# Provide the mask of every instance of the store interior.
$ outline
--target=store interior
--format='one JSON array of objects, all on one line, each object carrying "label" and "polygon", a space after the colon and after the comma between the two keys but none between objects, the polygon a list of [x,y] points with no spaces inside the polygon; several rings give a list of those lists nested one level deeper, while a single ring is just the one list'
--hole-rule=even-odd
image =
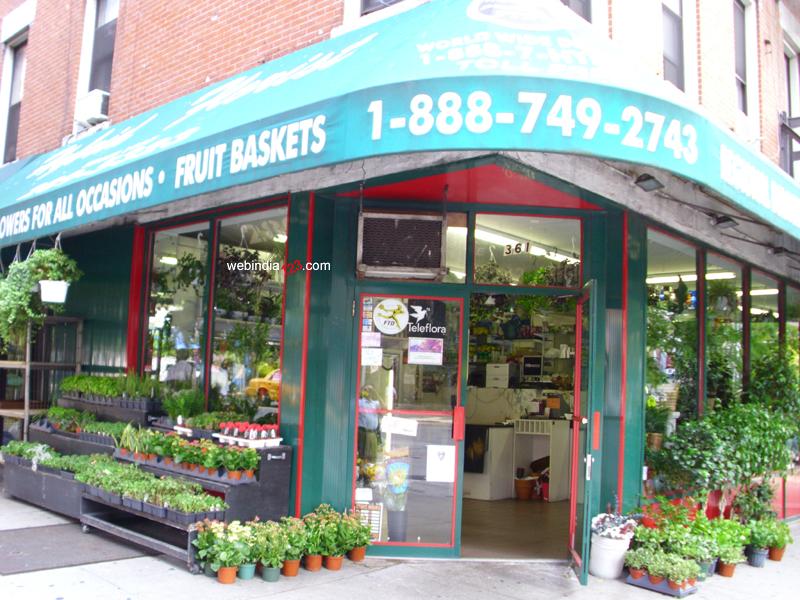
[{"label": "store interior", "polygon": [[463,489],[462,533],[462,556],[468,558],[529,559],[562,559],[566,555],[569,513],[571,437],[570,420],[574,406],[573,391],[575,356],[576,295],[545,295],[525,287],[572,288],[580,282],[580,222],[572,219],[527,218],[480,214],[476,236],[476,283],[510,286],[507,294],[472,294],[470,301],[469,359]]}]

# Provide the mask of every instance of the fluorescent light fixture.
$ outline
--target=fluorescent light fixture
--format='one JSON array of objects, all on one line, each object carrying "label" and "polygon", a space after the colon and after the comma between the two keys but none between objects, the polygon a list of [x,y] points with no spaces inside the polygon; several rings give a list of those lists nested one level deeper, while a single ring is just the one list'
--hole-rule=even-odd
[{"label": "fluorescent light fixture", "polygon": [[[679,283],[680,278],[685,282],[697,282],[697,275],[693,273],[686,273],[688,274],[676,275],[655,276],[646,278],[646,283],[650,285],[657,284]],[[736,274],[732,272],[718,272],[714,273],[706,273],[706,280],[715,280],[734,279],[736,278]]]},{"label": "fluorescent light fixture", "polygon": [[636,178],[634,182],[636,185],[646,192],[651,192],[660,189],[664,188],[664,185],[657,179],[652,175],[647,173],[643,173]]},{"label": "fluorescent light fixture", "polygon": [[727,229],[739,226],[739,224],[736,220],[729,216],[725,215],[718,215],[712,217],[710,221],[711,225],[720,229]]},{"label": "fluorescent light fixture", "polygon": [[706,273],[706,280],[721,280],[734,279],[738,276],[732,272],[714,272],[712,273]]},{"label": "fluorescent light fixture", "polygon": [[520,241],[510,238],[481,229],[476,228],[475,233],[475,238],[479,240],[502,245],[515,245]]},{"label": "fluorescent light fixture", "polygon": [[278,233],[273,237],[273,241],[279,243],[285,243],[288,239],[286,234]]},{"label": "fluorescent light fixture", "polygon": [[763,309],[755,308],[751,308],[750,311],[751,315],[763,315],[768,313],[769,311]]},{"label": "fluorescent light fixture", "polygon": [[173,266],[178,264],[178,260],[177,257],[171,256],[162,256],[159,260],[160,263],[169,265],[173,265]]},{"label": "fluorescent light fixture", "polygon": [[[770,296],[779,294],[779,290],[775,288],[767,288],[763,289],[753,289],[749,292],[751,296]],[[743,296],[743,291],[740,290],[736,292],[738,296]]]}]

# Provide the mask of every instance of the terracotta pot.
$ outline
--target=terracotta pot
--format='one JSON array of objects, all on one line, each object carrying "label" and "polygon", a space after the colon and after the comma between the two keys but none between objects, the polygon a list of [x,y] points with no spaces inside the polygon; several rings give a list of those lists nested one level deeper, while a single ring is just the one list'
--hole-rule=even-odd
[{"label": "terracotta pot", "polygon": [[783,557],[785,551],[785,547],[779,548],[773,547],[769,547],[769,559],[775,561],[781,561]]},{"label": "terracotta pot", "polygon": [[[689,585],[687,586],[693,586],[696,584],[697,580],[696,578],[690,578],[684,583]],[[683,586],[686,587],[686,586],[687,585]]]},{"label": "terracotta pot", "polygon": [[197,470],[199,474],[203,474],[206,472],[206,468],[204,466],[200,465],[197,468]]},{"label": "terracotta pot", "polygon": [[336,571],[340,570],[342,567],[344,556],[324,556],[324,564],[325,568],[329,570]]},{"label": "terracotta pot", "polygon": [[680,590],[683,586],[683,582],[675,582],[671,580],[668,580],[667,582],[670,589],[676,591]]},{"label": "terracotta pot", "polygon": [[129,450],[126,448],[120,448],[120,455],[122,456],[126,456],[129,454]]},{"label": "terracotta pot", "polygon": [[733,577],[736,567],[736,563],[731,564],[720,561],[718,563],[717,570],[718,574],[725,577]]},{"label": "terracotta pot", "polygon": [[365,546],[361,546],[351,549],[347,554],[349,559],[354,562],[360,562],[365,559],[367,547]]},{"label": "terracotta pot", "polygon": [[171,457],[165,457],[164,456],[163,461],[166,465],[171,465],[173,462],[173,458]]},{"label": "terracotta pot", "polygon": [[289,577],[294,577],[298,575],[299,567],[300,563],[300,559],[290,560],[286,559],[288,560],[284,560],[281,570],[282,575]]},{"label": "terracotta pot", "polygon": [[143,455],[139,452],[134,452],[133,455],[134,460],[139,461],[140,461],[143,459]]},{"label": "terracotta pot", "polygon": [[235,567],[220,567],[217,573],[217,579],[219,583],[226,584],[231,584],[235,583],[238,567],[234,566]]},{"label": "terracotta pot", "polygon": [[189,463],[187,468],[188,468],[189,471],[193,471],[197,470],[198,466],[197,464],[193,463]]},{"label": "terracotta pot", "polygon": [[660,576],[655,576],[649,573],[648,578],[650,583],[654,585],[657,585],[664,581],[664,577]]},{"label": "terracotta pot", "polygon": [[242,473],[240,470],[230,471],[231,470],[227,471],[227,475],[228,479],[235,480],[240,480],[241,478]]},{"label": "terracotta pot", "polygon": [[254,470],[250,469],[252,470],[245,470],[244,473],[245,477],[249,479],[253,479],[254,477]]},{"label": "terracotta pot", "polygon": [[644,569],[640,569],[632,568],[629,567],[629,572],[631,577],[636,580],[640,579],[644,576],[646,572]]},{"label": "terracotta pot", "polygon": [[304,558],[304,568],[309,571],[319,571],[322,566],[322,555],[306,555]]},{"label": "terracotta pot", "polygon": [[154,453],[149,453],[145,456],[147,456],[147,460],[152,461],[156,461],[157,457],[158,456]]}]

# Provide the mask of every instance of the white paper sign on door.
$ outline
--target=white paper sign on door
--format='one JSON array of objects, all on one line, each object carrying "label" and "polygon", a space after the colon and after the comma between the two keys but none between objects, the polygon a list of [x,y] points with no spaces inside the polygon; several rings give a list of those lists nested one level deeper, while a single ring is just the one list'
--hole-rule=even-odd
[{"label": "white paper sign on door", "polygon": [[384,433],[389,433],[406,436],[413,437],[417,436],[418,423],[416,419],[401,418],[390,415],[385,415],[381,421],[381,431]]},{"label": "white paper sign on door", "polygon": [[427,452],[426,475],[426,481],[433,482],[454,483],[456,457],[454,445],[427,445]]},{"label": "white paper sign on door", "polygon": [[361,352],[361,367],[370,366],[382,366],[383,362],[383,352],[382,348],[362,347]]}]

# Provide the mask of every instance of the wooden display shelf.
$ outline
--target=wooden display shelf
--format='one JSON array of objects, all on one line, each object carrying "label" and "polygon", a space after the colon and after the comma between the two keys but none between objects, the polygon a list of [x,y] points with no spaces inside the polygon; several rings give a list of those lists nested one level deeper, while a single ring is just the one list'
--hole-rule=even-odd
[{"label": "wooden display shelf", "polygon": [[183,525],[128,507],[111,504],[98,497],[83,493],[80,520],[84,533],[88,533],[92,528],[102,531],[119,538],[173,557],[186,563],[188,569],[192,572],[199,572],[194,557],[194,548],[192,543],[196,536],[194,525]]}]

